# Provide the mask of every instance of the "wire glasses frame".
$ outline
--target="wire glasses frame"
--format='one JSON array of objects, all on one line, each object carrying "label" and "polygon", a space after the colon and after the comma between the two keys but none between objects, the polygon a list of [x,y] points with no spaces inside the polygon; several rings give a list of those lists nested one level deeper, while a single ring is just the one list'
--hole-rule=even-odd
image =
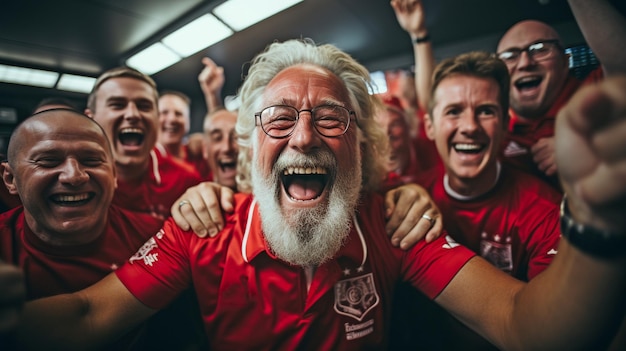
[{"label": "wire glasses frame", "polygon": [[349,128],[351,117],[356,116],[355,112],[339,105],[322,105],[309,109],[298,110],[294,107],[286,105],[272,105],[255,114],[255,120],[258,119],[260,125],[265,134],[273,138],[285,138],[290,136],[293,132],[300,118],[301,112],[309,112],[315,130],[320,134],[327,137],[338,137],[344,134]]},{"label": "wire glasses frame", "polygon": [[553,54],[559,50],[563,51],[558,39],[550,39],[533,43],[524,48],[512,48],[498,53],[497,56],[508,65],[512,65],[517,64],[521,56],[522,52],[526,52],[529,57],[536,61],[541,61],[550,58]]}]

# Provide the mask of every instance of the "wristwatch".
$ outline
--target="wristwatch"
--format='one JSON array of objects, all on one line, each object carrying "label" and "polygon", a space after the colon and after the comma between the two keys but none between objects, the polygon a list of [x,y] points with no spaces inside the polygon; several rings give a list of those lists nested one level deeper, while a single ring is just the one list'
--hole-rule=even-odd
[{"label": "wristwatch", "polygon": [[430,37],[429,34],[427,34],[421,37],[418,37],[414,39],[413,38],[413,43],[418,44],[425,43],[430,41]]},{"label": "wristwatch", "polygon": [[572,245],[585,252],[594,256],[607,257],[616,257],[626,254],[626,233],[618,233],[607,230],[598,229],[581,223],[577,223],[572,217],[567,205],[567,197],[563,196],[560,212],[560,219],[561,235],[567,239]]}]

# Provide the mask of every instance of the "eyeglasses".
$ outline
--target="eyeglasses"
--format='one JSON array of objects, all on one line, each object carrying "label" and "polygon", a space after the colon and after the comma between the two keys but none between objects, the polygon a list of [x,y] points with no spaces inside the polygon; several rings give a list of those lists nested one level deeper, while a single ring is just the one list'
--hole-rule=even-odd
[{"label": "eyeglasses", "polygon": [[322,105],[309,109],[298,110],[292,106],[282,105],[275,105],[264,108],[261,112],[255,114],[255,118],[258,118],[262,129],[267,135],[273,138],[284,138],[288,137],[292,134],[299,119],[300,113],[305,112],[309,112],[315,128],[319,134],[328,137],[337,137],[342,135],[347,131],[350,124],[351,116],[356,113],[338,105]]},{"label": "eyeglasses", "polygon": [[554,53],[562,50],[558,39],[551,39],[538,42],[529,45],[525,48],[512,48],[497,54],[500,59],[508,65],[514,65],[518,62],[522,52],[526,52],[530,58],[531,58],[535,61],[540,61],[545,60],[553,56]]}]

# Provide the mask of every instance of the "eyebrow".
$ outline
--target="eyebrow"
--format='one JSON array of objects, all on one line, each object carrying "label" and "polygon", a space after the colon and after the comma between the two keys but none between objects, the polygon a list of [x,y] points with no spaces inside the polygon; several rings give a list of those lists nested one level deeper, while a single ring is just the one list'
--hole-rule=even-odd
[{"label": "eyebrow", "polygon": [[[319,106],[323,105],[340,106],[346,108],[347,108],[346,104],[337,99],[329,98],[324,98],[319,101],[319,103],[314,105],[313,108]],[[282,105],[295,107],[296,103],[295,104],[293,100],[288,100],[284,98],[282,98],[276,103],[271,103],[267,106],[280,105]]]},{"label": "eyebrow", "polygon": [[498,109],[502,110],[502,108],[499,103],[498,103],[486,102],[488,103],[481,104],[476,107],[479,108],[486,108],[484,107]]}]

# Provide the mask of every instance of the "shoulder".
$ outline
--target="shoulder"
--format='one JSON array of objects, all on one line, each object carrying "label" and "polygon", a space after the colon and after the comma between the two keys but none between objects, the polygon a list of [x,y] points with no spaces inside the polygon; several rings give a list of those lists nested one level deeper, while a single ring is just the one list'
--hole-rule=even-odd
[{"label": "shoulder", "polygon": [[225,216],[226,221],[236,221],[247,218],[252,204],[255,200],[252,194],[244,193],[235,193],[233,198],[234,204],[234,209],[232,213],[226,213]]},{"label": "shoulder", "polygon": [[589,84],[596,83],[604,79],[604,73],[601,65],[600,65],[593,70],[583,79],[582,84],[583,86]]},{"label": "shoulder", "polygon": [[15,220],[15,218],[19,217],[24,211],[24,207],[20,205],[16,207],[1,213],[0,214],[0,223],[5,224],[3,223],[11,222]]},{"label": "shoulder", "polygon": [[376,192],[364,192],[360,194],[359,202],[357,210],[359,214],[366,213],[370,213],[374,214],[378,213],[382,213],[382,208],[384,208],[384,200],[382,195]]},{"label": "shoulder", "polygon": [[108,220],[111,227],[128,231],[140,231],[140,233],[149,233],[154,234],[163,224],[163,220],[155,217],[148,213],[135,211],[121,207],[112,203],[109,209],[109,218]]},{"label": "shoulder", "polygon": [[417,183],[425,188],[430,192],[435,186],[438,182],[441,184],[445,173],[445,169],[441,166],[436,166],[427,171],[425,171],[420,173],[417,179]]},{"label": "shoulder", "polygon": [[558,207],[561,201],[562,195],[546,182],[535,176],[526,172],[510,167],[503,166],[503,178],[509,182],[509,186],[506,187],[508,192],[515,192],[519,194],[521,198],[531,201],[547,202]]},{"label": "shoulder", "polygon": [[158,163],[159,172],[163,174],[174,175],[177,177],[184,177],[184,179],[189,179],[198,183],[201,181],[200,175],[196,169],[191,165],[179,160],[175,159],[169,155],[158,152],[158,150],[153,150],[154,154],[156,155],[156,159]]},{"label": "shoulder", "polygon": [[12,233],[20,231],[23,231],[24,227],[26,224],[24,218],[24,210],[23,206],[19,206],[7,211],[0,214],[0,237],[9,236],[13,236],[6,233]]},{"label": "shoulder", "polygon": [[23,230],[25,224],[24,221],[24,215],[23,217],[24,210],[23,206],[19,206],[7,211],[0,214],[0,237],[4,237],[6,235],[3,233],[11,233]]}]

